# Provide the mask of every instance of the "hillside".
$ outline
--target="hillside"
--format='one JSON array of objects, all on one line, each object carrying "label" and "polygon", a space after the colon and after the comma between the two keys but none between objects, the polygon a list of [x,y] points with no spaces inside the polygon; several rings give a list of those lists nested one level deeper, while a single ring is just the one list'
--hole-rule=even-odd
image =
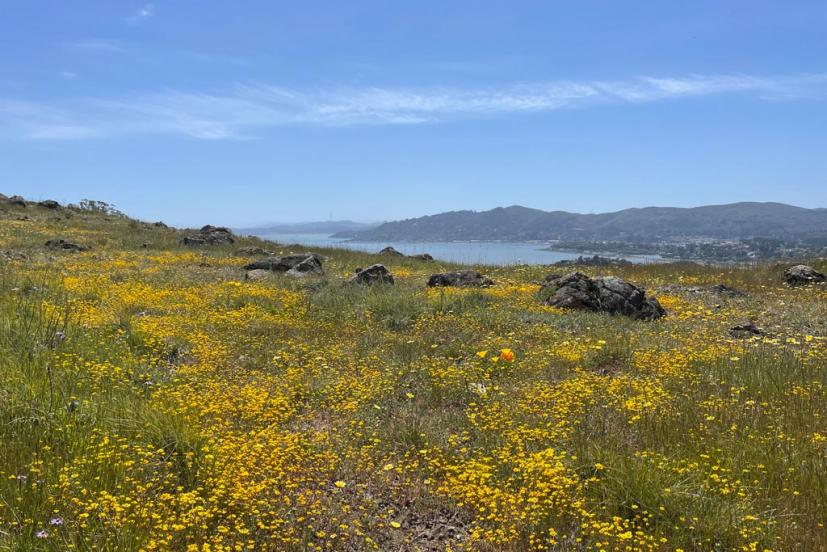
[{"label": "hillside", "polygon": [[[427,287],[432,275],[461,266],[327,248],[310,255],[296,247],[236,236],[220,226],[187,231],[135,220],[94,202],[75,207],[0,199],[0,550],[428,551],[825,550],[827,509],[827,287],[785,284],[783,264],[707,268],[687,263],[560,268],[619,277],[644,288],[649,306],[666,312],[654,321],[576,309],[543,267],[480,267],[486,288]],[[393,283],[363,285],[353,279],[356,270],[381,262],[391,271]],[[616,279],[569,275],[583,290],[597,280],[610,289],[625,289]],[[823,273],[827,263],[811,261]]]},{"label": "hillside", "polygon": [[549,212],[517,206],[498,208],[483,212],[457,211],[387,223],[369,230],[342,233],[338,236],[371,241],[424,241],[491,240],[519,241],[534,240],[563,240],[618,241],[649,243],[678,239],[697,238],[732,239],[765,238],[799,240],[824,240],[827,235],[827,209],[808,209],[777,203],[762,203],[745,202],[739,203],[688,208],[647,207],[602,214],[578,214],[559,211]]}]

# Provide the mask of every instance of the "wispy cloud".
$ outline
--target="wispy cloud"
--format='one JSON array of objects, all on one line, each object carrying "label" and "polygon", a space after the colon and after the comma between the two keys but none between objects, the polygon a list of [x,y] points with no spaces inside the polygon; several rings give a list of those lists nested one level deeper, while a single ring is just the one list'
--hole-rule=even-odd
[{"label": "wispy cloud", "polygon": [[79,122],[77,118],[62,110],[34,103],[20,101],[0,99],[0,137],[34,140],[72,140],[92,138],[101,135],[101,129],[94,126],[87,126]]},{"label": "wispy cloud", "polygon": [[827,97],[827,73],[794,76],[764,77],[739,75],[671,77],[665,78],[643,77],[620,81],[563,81],[515,84],[506,86],[468,89],[443,87],[416,88],[338,87],[327,89],[298,89],[260,84],[232,85],[219,92],[203,93],[174,90],[116,98],[82,98],[50,105],[0,100],[0,137],[29,139],[73,139],[130,134],[165,133],[210,140],[248,138],[263,129],[289,125],[390,125],[436,123],[462,118],[524,113],[536,113],[604,105],[626,105],[720,95],[739,95],[768,100]]},{"label": "wispy cloud", "polygon": [[149,19],[155,15],[155,8],[154,4],[149,3],[144,5],[140,8],[128,18],[128,21],[133,24],[140,24],[145,21]]}]

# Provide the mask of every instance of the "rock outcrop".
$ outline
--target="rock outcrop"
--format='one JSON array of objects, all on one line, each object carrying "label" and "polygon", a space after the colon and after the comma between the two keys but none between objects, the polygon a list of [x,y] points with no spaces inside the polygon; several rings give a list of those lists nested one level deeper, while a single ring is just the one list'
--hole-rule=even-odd
[{"label": "rock outcrop", "polygon": [[405,255],[397,250],[391,246],[388,246],[378,252],[379,255],[394,256],[400,257],[404,257]]},{"label": "rock outcrop", "polygon": [[272,256],[273,252],[269,251],[257,246],[250,246],[248,247],[243,247],[236,250],[234,254],[241,256]]},{"label": "rock outcrop", "polygon": [[665,316],[665,311],[656,299],[646,297],[645,290],[616,277],[599,277],[593,279],[580,272],[575,272],[565,276],[552,279],[544,286],[554,292],[543,302],[548,305],[560,308],[574,309],[625,315],[638,320],[652,320]]},{"label": "rock outcrop", "polygon": [[64,239],[51,239],[46,242],[45,245],[48,248],[53,250],[72,251],[78,252],[83,251],[89,250],[89,247],[68,241]]},{"label": "rock outcrop", "polygon": [[797,265],[789,268],[785,271],[784,276],[787,283],[791,285],[804,285],[816,283],[822,283],[826,280],[824,274],[807,265]]},{"label": "rock outcrop", "polygon": [[429,279],[427,283],[428,287],[488,287],[494,285],[494,281],[476,271],[470,270],[463,271],[433,274]]},{"label": "rock outcrop", "polygon": [[210,225],[206,225],[200,229],[199,233],[193,235],[185,236],[182,240],[182,245],[193,246],[218,245],[235,243],[235,239],[232,233],[228,228],[222,227],[217,227]]},{"label": "rock outcrop", "polygon": [[434,257],[427,253],[424,253],[420,254],[410,255],[409,258],[423,261],[427,261],[429,262],[434,261]]},{"label": "rock outcrop", "polygon": [[357,268],[354,276],[349,281],[350,283],[361,284],[394,284],[394,278],[390,271],[382,264],[375,264],[363,269]]},{"label": "rock outcrop", "polygon": [[267,270],[273,272],[287,273],[295,269],[291,276],[299,274],[303,275],[314,274],[324,274],[321,256],[315,253],[306,253],[281,256],[268,257],[249,264],[244,267],[247,270]]},{"label": "rock outcrop", "polygon": [[324,271],[321,262],[320,257],[316,255],[309,255],[306,259],[300,262],[285,272],[285,275],[300,278],[312,275],[323,275]]},{"label": "rock outcrop", "polygon": [[765,332],[759,328],[752,322],[748,322],[743,324],[735,325],[729,329],[729,333],[732,337],[741,338],[741,339],[766,335]]},{"label": "rock outcrop", "polygon": [[52,200],[45,200],[44,201],[40,201],[37,205],[44,208],[52,210],[56,210],[56,209],[60,208],[60,204],[56,201]]}]

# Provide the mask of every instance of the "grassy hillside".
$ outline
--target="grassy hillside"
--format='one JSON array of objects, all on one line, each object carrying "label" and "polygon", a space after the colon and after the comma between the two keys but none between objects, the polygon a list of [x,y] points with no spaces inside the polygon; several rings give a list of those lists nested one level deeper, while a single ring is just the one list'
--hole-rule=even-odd
[{"label": "grassy hillside", "polygon": [[[394,257],[381,258],[397,277],[395,286],[356,287],[342,284],[353,270],[381,260],[373,255],[325,249],[327,277],[299,280],[276,275],[265,281],[245,281],[242,266],[252,259],[233,254],[239,246],[261,245],[282,253],[295,249],[244,238],[233,245],[190,250],[179,245],[182,232],[113,216],[75,210],[4,206],[0,221],[0,547],[9,550],[688,550],[822,550],[827,548],[827,287],[790,288],[782,283],[783,265],[720,269],[681,264],[611,268],[612,273],[648,288],[668,310],[668,317],[652,323],[544,307],[536,297],[543,267],[484,268],[498,284],[486,290],[426,289],[427,276],[449,266]],[[728,327],[751,318],[771,335],[747,340],[730,338]],[[56,237],[90,246],[89,252],[48,251],[43,244]],[[731,298],[689,288],[721,283],[743,290],[748,296]]]},{"label": "grassy hillside", "polygon": [[693,238],[736,239],[764,238],[813,241],[823,244],[827,230],[827,209],[808,209],[777,203],[740,202],[731,204],[684,208],[655,207],[627,209],[615,212],[596,214],[582,214],[559,211],[549,212],[517,206],[481,211],[457,211],[386,223],[372,229],[342,233],[342,237],[353,237],[364,240],[439,241],[464,240],[555,240],[620,241],[638,243],[655,243],[672,239]]}]

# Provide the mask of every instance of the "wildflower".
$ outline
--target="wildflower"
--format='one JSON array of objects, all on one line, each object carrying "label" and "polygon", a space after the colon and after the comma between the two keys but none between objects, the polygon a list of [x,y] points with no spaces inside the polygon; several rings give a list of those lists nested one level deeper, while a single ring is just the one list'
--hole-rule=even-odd
[{"label": "wildflower", "polygon": [[389,471],[393,469],[394,469],[394,464],[390,463],[383,465],[383,470],[385,471]]},{"label": "wildflower", "polygon": [[507,349],[502,349],[500,352],[500,357],[507,362],[513,362],[515,358],[515,354],[511,349],[505,348]]},{"label": "wildflower", "polygon": [[339,480],[334,483],[334,485],[338,488],[344,488],[346,485],[345,481]]},{"label": "wildflower", "polygon": [[44,539],[49,537],[49,532],[46,530],[42,529],[40,530],[39,530],[35,533],[35,537],[39,539]]},{"label": "wildflower", "polygon": [[64,522],[62,518],[60,517],[52,517],[50,521],[50,525],[55,526],[62,526]]},{"label": "wildflower", "polygon": [[486,385],[482,383],[473,382],[468,384],[468,387],[470,391],[481,397],[487,396],[487,390]]},{"label": "wildflower", "polygon": [[476,354],[476,356],[480,358],[484,358],[487,356],[488,352],[487,350],[481,350],[483,351],[478,351]]},{"label": "wildflower", "polygon": [[401,527],[401,525],[400,523],[395,521],[391,521],[390,524],[393,528],[397,529]]}]

